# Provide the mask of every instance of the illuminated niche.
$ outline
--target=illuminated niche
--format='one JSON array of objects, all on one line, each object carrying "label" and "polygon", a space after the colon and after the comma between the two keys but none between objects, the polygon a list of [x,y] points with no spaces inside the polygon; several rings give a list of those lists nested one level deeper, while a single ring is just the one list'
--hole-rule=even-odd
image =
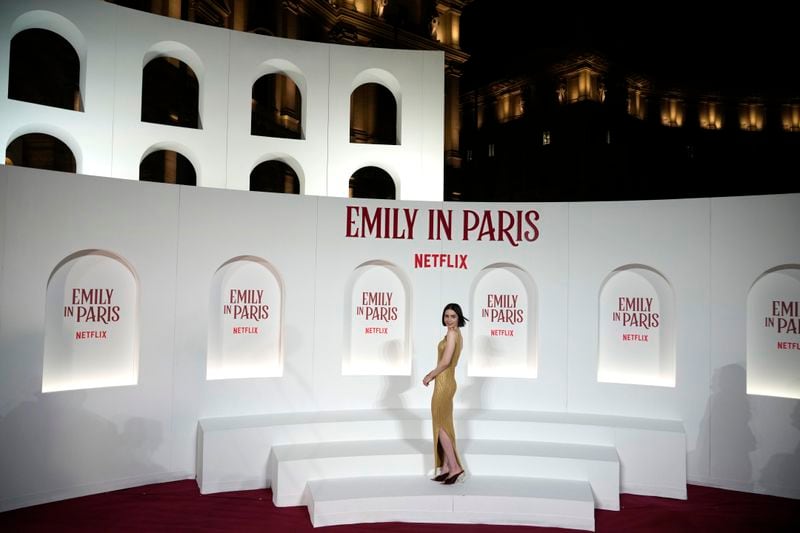
[{"label": "illuminated niche", "polygon": [[410,303],[411,295],[410,284],[402,271],[393,264],[383,261],[370,261],[357,267],[348,279],[344,301],[348,302],[345,310],[345,348],[342,358],[342,375],[411,375],[410,341]]},{"label": "illuminated niche", "polygon": [[644,265],[627,265],[612,271],[604,281],[600,289],[598,326],[599,330],[597,380],[601,382],[675,387],[676,363],[675,302],[672,288],[664,276],[656,270]]},{"label": "illuminated niche", "polygon": [[510,264],[494,264],[483,269],[474,281],[471,293],[471,312],[469,325],[471,337],[468,367],[468,376],[537,378],[538,369],[538,294],[536,286],[529,274],[520,268]]},{"label": "illuminated niche", "polygon": [[52,272],[47,283],[45,313],[45,326],[42,393],[137,384],[139,352],[139,305],[138,298],[139,282],[135,271],[127,261],[111,252],[102,250],[83,250],[70,255],[61,261]]},{"label": "illuminated niche", "polygon": [[240,256],[231,259],[218,268],[211,280],[206,376],[208,380],[281,376],[283,368],[283,355],[282,332],[284,291],[281,277],[266,260],[252,256]]},{"label": "illuminated niche", "polygon": [[765,272],[752,284],[747,296],[747,338],[746,345],[747,393],[761,395],[800,399],[800,265],[783,265]]},{"label": "illuminated niche", "polygon": [[683,125],[685,113],[685,103],[682,99],[674,97],[663,98],[661,105],[661,121],[662,125],[670,127],[680,127]]}]

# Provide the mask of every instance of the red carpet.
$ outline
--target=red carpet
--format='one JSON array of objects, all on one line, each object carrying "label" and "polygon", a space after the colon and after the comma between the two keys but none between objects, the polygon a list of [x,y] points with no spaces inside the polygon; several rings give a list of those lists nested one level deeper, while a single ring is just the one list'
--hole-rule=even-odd
[{"label": "red carpet", "polygon": [[[212,532],[231,531],[344,533],[349,532],[390,532],[469,533],[505,531],[510,533],[533,532],[566,532],[562,529],[510,526],[411,524],[391,523],[328,527],[313,530],[305,507],[277,508],[272,505],[270,490],[254,490],[201,496],[194,480],[188,480],[140,487],[20,509],[0,514],[0,531],[137,531],[189,531]],[[800,532],[800,501],[789,499],[689,485],[687,501],[662,498],[627,495],[621,495],[621,511],[596,511],[596,532]]]}]

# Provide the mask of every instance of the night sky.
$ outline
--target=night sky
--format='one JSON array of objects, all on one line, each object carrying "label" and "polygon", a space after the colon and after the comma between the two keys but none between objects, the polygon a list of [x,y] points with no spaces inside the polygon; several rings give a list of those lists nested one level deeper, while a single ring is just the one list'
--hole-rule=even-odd
[{"label": "night sky", "polygon": [[687,85],[700,90],[719,90],[745,94],[750,91],[800,97],[800,2],[786,3],[779,8],[763,2],[751,3],[748,10],[722,11],[726,4],[714,7],[666,2],[640,2],[632,6],[624,6],[610,0],[584,5],[561,2],[531,2],[520,0],[476,0],[464,8],[461,23],[461,47],[472,55],[467,72],[467,79],[480,83],[499,76],[521,74],[542,65],[548,65],[572,51],[598,51],[613,62],[667,85]]}]

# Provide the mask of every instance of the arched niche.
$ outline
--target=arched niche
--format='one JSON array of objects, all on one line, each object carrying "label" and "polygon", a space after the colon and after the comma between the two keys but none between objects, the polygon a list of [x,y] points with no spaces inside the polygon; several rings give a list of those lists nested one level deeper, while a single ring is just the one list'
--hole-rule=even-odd
[{"label": "arched niche", "polygon": [[140,162],[139,171],[139,181],[144,181],[196,186],[197,182],[197,173],[191,160],[178,151],[167,149],[156,149],[147,152]]},{"label": "arched niche", "polygon": [[32,28],[17,33],[11,40],[8,85],[8,98],[49,106],[76,111],[83,111],[80,84],[81,63],[76,50],[67,40],[57,33],[46,29]]},{"label": "arched niche", "polygon": [[649,266],[635,264],[619,267],[609,274],[601,286],[599,294],[598,340],[598,360],[597,378],[600,382],[675,387],[676,362],[675,300],[673,288],[661,273]]},{"label": "arched niche", "polygon": [[143,67],[142,78],[141,113],[141,121],[145,122],[189,128],[202,129],[200,109],[200,80],[198,75],[189,63],[175,56],[159,55],[147,60]]},{"label": "arched niche", "polygon": [[207,360],[207,380],[281,376],[283,371],[283,313],[284,291],[282,279],[272,265],[262,258],[251,256],[238,256],[221,265],[212,277],[210,291]]},{"label": "arched niche", "polygon": [[410,284],[403,272],[393,264],[377,260],[364,263],[354,270],[347,283],[344,301],[346,302],[344,326],[345,349],[342,358],[342,375],[410,375],[411,369],[410,338],[410,325],[411,293]]},{"label": "arched niche", "polygon": [[386,71],[379,69],[369,69],[356,76],[353,83],[350,99],[350,143],[359,143],[397,145],[401,145],[401,102],[400,85],[397,79]]},{"label": "arched niche", "polygon": [[250,173],[250,181],[249,190],[253,191],[296,194],[300,194],[300,181],[298,176],[292,166],[281,160],[274,159],[259,163]]},{"label": "arched niche", "polygon": [[139,355],[139,281],[134,269],[125,259],[111,252],[103,250],[83,250],[68,256],[55,267],[47,283],[45,313],[45,331],[42,391],[47,392],[117,386],[137,384]]},{"label": "arched niche", "polygon": [[5,156],[8,164],[24,167],[75,173],[77,168],[76,158],[69,146],[57,137],[44,133],[35,132],[21,135],[17,137],[7,146]]},{"label": "arched niche", "polygon": [[[21,15],[11,24],[9,33],[13,39],[27,30],[43,30],[51,32],[67,42],[69,47],[75,53],[78,62],[77,81],[77,101],[75,92],[71,91],[71,100],[64,99],[65,108],[80,111],[84,111],[84,103],[81,95],[86,95],[86,79],[87,47],[85,37],[76,25],[62,15],[51,11],[38,9],[29,11]],[[72,80],[72,59],[67,59],[67,64],[53,66],[58,70],[67,74],[68,79]],[[46,63],[51,65],[54,61],[58,62],[64,59],[55,54],[42,58]],[[64,52],[70,54],[68,50],[64,47]],[[43,65],[45,69],[50,70],[47,65]]]},{"label": "arched niche", "polygon": [[303,97],[301,90],[290,75],[282,72],[273,72],[262,76],[254,82],[252,88],[251,135],[296,139],[304,139]]},{"label": "arched niche", "polygon": [[761,395],[800,399],[800,265],[781,265],[763,273],[753,284],[747,294],[747,351],[746,355],[747,393]]},{"label": "arched niche", "polygon": [[468,366],[468,375],[475,376],[536,378],[538,374],[538,291],[533,279],[526,271],[512,264],[497,263],[486,267],[478,274],[471,288],[470,322],[471,348]]},{"label": "arched niche", "polygon": [[396,199],[397,193],[394,179],[389,173],[380,167],[372,166],[367,166],[359,169],[353,173],[349,180],[348,189],[350,198]]}]

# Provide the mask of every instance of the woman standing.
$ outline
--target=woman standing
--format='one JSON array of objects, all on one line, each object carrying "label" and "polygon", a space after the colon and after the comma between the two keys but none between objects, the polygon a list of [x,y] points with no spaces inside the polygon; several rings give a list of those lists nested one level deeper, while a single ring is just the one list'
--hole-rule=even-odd
[{"label": "woman standing", "polygon": [[456,440],[453,422],[453,398],[456,391],[455,369],[461,353],[463,342],[460,330],[467,321],[459,305],[455,303],[449,303],[443,308],[442,323],[447,329],[446,336],[438,343],[438,353],[437,366],[422,379],[425,386],[435,379],[435,386],[431,402],[435,463],[435,467],[439,469],[439,475],[432,479],[450,485],[464,478],[464,470],[460,462],[456,449]]}]

